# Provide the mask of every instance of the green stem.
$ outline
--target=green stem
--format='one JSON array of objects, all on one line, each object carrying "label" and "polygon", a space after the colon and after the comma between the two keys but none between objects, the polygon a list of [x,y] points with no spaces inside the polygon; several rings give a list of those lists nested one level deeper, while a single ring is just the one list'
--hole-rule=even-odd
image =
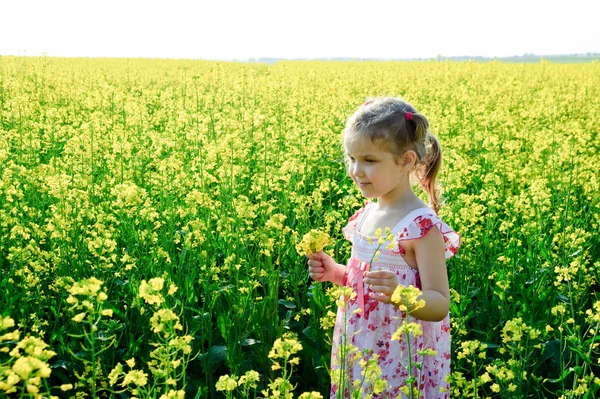
[{"label": "green stem", "polygon": [[92,398],[97,398],[96,383],[96,367],[95,362],[96,356],[95,349],[94,328],[94,324],[90,323],[90,335],[87,340],[90,342],[91,348],[91,356],[92,378],[92,387],[91,385],[92,393]]}]

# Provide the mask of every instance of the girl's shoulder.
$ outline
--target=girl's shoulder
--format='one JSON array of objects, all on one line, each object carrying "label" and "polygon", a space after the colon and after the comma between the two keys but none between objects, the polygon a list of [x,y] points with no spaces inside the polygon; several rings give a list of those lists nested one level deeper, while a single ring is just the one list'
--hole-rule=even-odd
[{"label": "girl's shoulder", "polygon": [[433,227],[437,227],[443,237],[445,245],[445,257],[450,258],[456,254],[460,245],[460,235],[456,232],[447,224],[432,210],[428,208],[422,208],[414,211],[410,214],[408,220],[404,223],[396,228],[394,237],[396,241],[402,241],[419,239],[427,234]]}]

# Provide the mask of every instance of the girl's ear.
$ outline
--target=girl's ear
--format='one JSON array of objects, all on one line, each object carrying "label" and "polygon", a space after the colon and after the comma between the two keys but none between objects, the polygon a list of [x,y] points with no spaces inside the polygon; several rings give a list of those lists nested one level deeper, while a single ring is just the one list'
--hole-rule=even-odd
[{"label": "girl's ear", "polygon": [[410,171],[416,166],[417,156],[414,150],[406,150],[400,157],[397,163],[401,166],[408,171]]}]

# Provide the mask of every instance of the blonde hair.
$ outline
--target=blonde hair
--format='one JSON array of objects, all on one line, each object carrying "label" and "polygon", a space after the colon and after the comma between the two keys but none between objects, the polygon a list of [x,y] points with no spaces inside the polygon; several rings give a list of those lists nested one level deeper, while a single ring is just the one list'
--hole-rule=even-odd
[{"label": "blonde hair", "polygon": [[[442,153],[440,144],[436,137],[429,131],[429,123],[426,117],[418,113],[412,105],[399,98],[384,97],[371,99],[364,103],[347,121],[344,131],[344,137],[356,138],[361,137],[368,137],[375,144],[382,143],[386,150],[399,156],[411,149],[417,154],[416,171],[417,178],[429,197],[430,203],[435,212],[439,212],[440,204],[439,191],[436,180],[442,161]],[[412,118],[407,117],[407,112],[411,113]]]}]

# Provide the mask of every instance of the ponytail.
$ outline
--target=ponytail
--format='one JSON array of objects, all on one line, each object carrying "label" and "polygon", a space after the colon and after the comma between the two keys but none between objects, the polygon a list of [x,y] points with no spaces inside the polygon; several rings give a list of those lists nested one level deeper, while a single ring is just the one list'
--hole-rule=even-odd
[{"label": "ponytail", "polygon": [[425,142],[426,152],[425,156],[421,163],[423,167],[421,175],[419,179],[422,186],[429,196],[430,203],[434,211],[438,214],[440,207],[440,200],[439,189],[436,180],[438,173],[441,168],[442,156],[441,146],[438,140],[429,130],[426,134]]}]

